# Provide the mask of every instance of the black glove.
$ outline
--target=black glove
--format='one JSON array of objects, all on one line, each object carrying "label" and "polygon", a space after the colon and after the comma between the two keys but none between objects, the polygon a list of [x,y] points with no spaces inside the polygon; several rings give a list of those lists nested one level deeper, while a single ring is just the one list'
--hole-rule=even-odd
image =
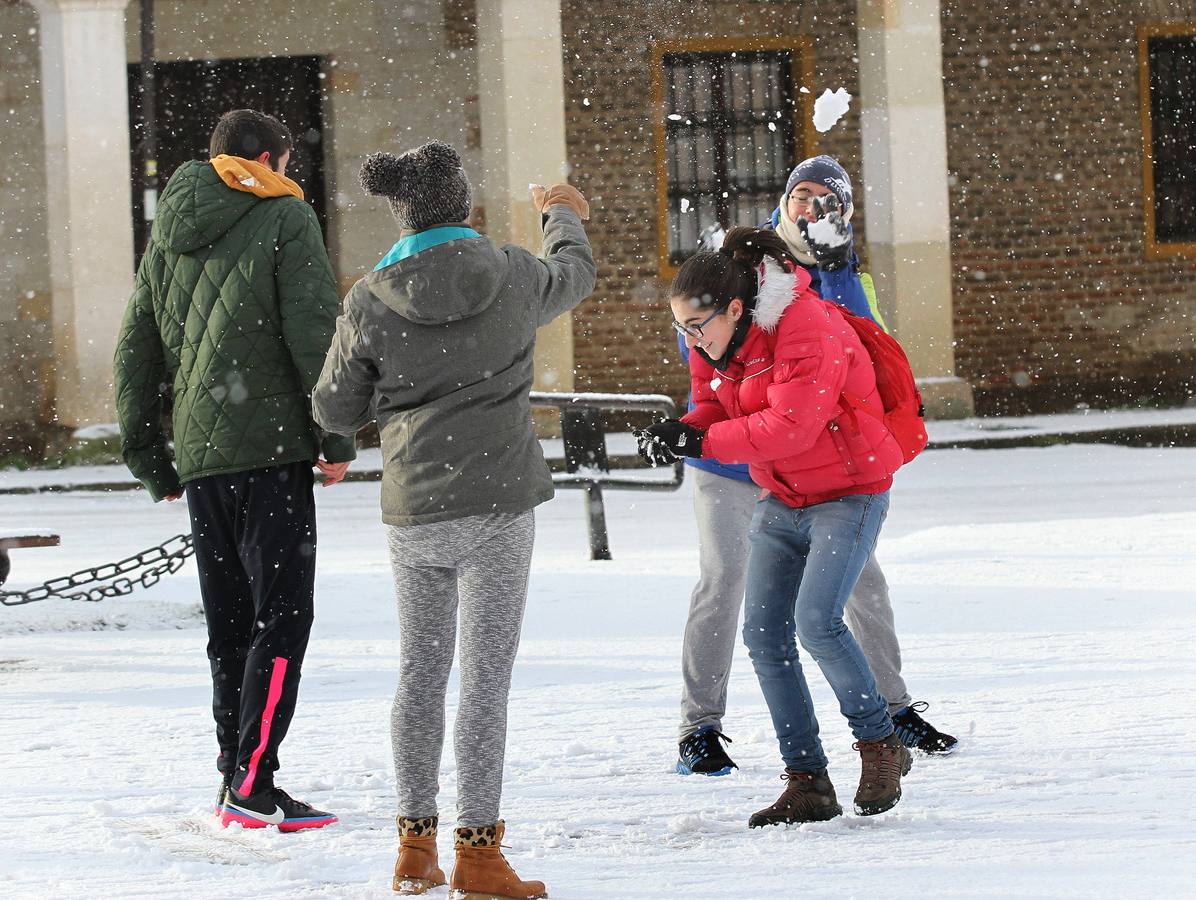
[{"label": "black glove", "polygon": [[651,434],[646,429],[635,429],[633,434],[637,441],[639,456],[652,467],[674,464],[676,458],[660,439]]},{"label": "black glove", "polygon": [[635,432],[641,457],[652,466],[671,464],[681,457],[701,458],[702,451],[703,432],[678,420],[666,420],[639,431]]},{"label": "black glove", "polygon": [[815,197],[812,202],[816,221],[828,223],[833,229],[833,238],[822,234],[823,240],[819,241],[810,235],[809,230],[811,224],[804,216],[798,218],[797,224],[819,268],[828,272],[843,269],[849,264],[852,255],[853,241],[848,224],[842,217],[838,199],[833,193],[821,197]]}]

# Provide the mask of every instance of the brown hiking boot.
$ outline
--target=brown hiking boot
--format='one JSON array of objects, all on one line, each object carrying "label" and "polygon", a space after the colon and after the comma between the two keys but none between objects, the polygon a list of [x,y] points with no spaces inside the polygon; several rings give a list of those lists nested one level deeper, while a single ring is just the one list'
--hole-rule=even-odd
[{"label": "brown hiking boot", "polygon": [[814,772],[803,772],[788,769],[779,777],[789,783],[780,797],[772,806],[752,814],[748,824],[749,828],[780,824],[825,821],[841,815],[843,810],[837,801],[834,789],[825,769]]},{"label": "brown hiking boot", "polygon": [[860,752],[862,766],[861,779],[854,801],[855,811],[862,816],[874,815],[887,811],[897,804],[901,796],[901,777],[908,774],[912,766],[912,755],[895,733],[879,741],[857,741],[852,747]]},{"label": "brown hiking boot", "polygon": [[421,895],[431,889],[446,884],[445,873],[438,867],[437,840],[438,816],[415,819],[399,816],[397,820],[400,836],[400,847],[392,884],[393,890],[402,895]]},{"label": "brown hiking boot", "polygon": [[533,900],[548,897],[542,881],[521,881],[502,854],[500,844],[505,832],[505,823],[500,821],[492,826],[459,827],[455,829],[455,864],[450,883],[452,900]]}]

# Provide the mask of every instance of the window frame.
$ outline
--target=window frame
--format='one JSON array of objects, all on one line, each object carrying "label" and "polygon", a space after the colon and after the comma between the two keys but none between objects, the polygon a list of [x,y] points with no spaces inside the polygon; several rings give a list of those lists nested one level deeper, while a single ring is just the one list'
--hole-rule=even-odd
[{"label": "window frame", "polygon": [[1151,109],[1149,44],[1151,39],[1161,37],[1190,37],[1196,39],[1196,22],[1141,25],[1137,28],[1140,94],[1139,98],[1142,140],[1144,215],[1144,238],[1147,255],[1153,257],[1196,256],[1196,241],[1158,242],[1155,209],[1153,150],[1153,127]]},{"label": "window frame", "polygon": [[[671,263],[669,250],[668,169],[664,107],[664,58],[674,54],[790,51],[795,98],[793,123],[800,153],[804,159],[816,154],[817,138],[812,124],[814,93],[813,41],[805,35],[781,38],[756,38],[750,37],[669,42],[653,42],[651,53],[651,80],[655,146],[657,267],[660,278],[671,279],[679,268]],[[808,94],[799,90],[803,85],[811,89]],[[795,158],[793,165],[801,160]]]}]

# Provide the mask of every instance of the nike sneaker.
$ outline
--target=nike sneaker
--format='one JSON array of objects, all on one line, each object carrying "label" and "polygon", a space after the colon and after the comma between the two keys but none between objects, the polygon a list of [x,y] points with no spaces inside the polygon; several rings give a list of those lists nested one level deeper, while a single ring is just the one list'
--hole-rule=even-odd
[{"label": "nike sneaker", "polygon": [[319,810],[306,803],[293,798],[280,788],[275,787],[245,796],[230,786],[227,790],[221,816],[221,824],[226,827],[235,821],[246,828],[262,828],[275,825],[281,832],[292,832],[314,828],[321,828],[337,822],[338,818],[333,814]]}]

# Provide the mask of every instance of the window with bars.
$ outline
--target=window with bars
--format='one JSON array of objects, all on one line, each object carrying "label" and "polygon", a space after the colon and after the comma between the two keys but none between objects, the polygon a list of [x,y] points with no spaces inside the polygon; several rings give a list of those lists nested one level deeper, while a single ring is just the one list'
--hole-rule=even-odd
[{"label": "window with bars", "polygon": [[1148,85],[1149,133],[1148,190],[1152,204],[1153,234],[1147,236],[1159,245],[1196,243],[1196,35],[1151,36],[1146,42],[1146,60]]},{"label": "window with bars", "polygon": [[798,137],[795,112],[794,51],[788,50],[666,53],[662,58],[661,93],[664,108],[662,176],[667,180],[666,202],[667,262],[675,267],[698,250],[710,232],[742,224],[756,225],[766,221],[784,189],[788,173],[797,160]]}]

